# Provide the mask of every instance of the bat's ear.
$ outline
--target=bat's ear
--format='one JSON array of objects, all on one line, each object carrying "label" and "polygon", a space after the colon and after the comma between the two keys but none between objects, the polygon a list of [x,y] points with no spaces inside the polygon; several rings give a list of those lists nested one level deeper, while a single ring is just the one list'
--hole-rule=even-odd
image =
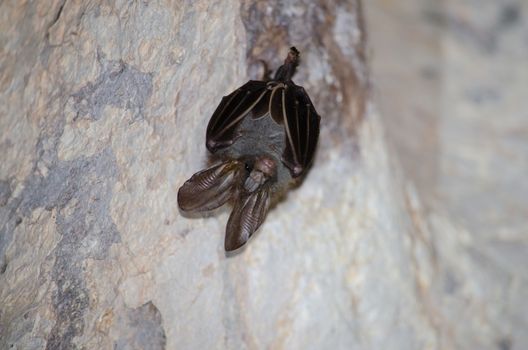
[{"label": "bat's ear", "polygon": [[240,196],[237,201],[229,218],[226,229],[225,246],[225,251],[232,251],[237,249],[244,245],[254,232],[257,230],[264,220],[269,209],[270,201],[269,186],[265,186],[249,195],[245,194]]},{"label": "bat's ear", "polygon": [[219,207],[228,201],[236,192],[243,179],[244,169],[244,163],[232,159],[199,172],[195,174],[181,186],[178,192],[178,204],[182,211],[205,211],[214,209]]}]

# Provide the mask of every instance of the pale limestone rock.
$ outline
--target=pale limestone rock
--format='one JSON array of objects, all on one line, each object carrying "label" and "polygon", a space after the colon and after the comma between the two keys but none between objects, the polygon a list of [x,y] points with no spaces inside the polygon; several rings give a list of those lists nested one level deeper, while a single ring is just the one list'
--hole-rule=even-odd
[{"label": "pale limestone rock", "polygon": [[[264,348],[303,349],[431,349],[450,348],[443,331],[458,320],[439,317],[433,240],[415,192],[405,182],[386,145],[380,119],[368,99],[364,31],[359,1],[342,4],[291,0],[283,2],[254,1],[132,2],[80,2],[65,0],[41,2],[0,1],[0,347],[23,349],[257,349]],[[203,136],[207,120],[222,97],[261,71],[259,58],[275,69],[293,43],[302,51],[303,62],[294,80],[308,90],[323,120],[316,162],[302,185],[270,212],[264,225],[239,254],[227,257],[222,248],[228,212],[225,208],[206,216],[182,217],[175,196],[181,183],[208,162]]]}]

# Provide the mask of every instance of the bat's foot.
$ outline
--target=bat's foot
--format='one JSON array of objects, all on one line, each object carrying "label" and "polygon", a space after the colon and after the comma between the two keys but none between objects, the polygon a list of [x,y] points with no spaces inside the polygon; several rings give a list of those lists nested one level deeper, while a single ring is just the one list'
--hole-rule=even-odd
[{"label": "bat's foot", "polygon": [[244,182],[244,188],[248,193],[252,193],[263,186],[264,184],[276,175],[277,169],[277,165],[276,161],[272,158],[268,156],[261,156],[256,159],[253,168],[249,175]]}]

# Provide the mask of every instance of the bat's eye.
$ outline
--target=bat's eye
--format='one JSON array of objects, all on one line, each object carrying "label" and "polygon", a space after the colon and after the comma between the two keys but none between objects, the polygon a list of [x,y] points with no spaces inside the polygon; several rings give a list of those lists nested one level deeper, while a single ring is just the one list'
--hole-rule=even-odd
[{"label": "bat's eye", "polygon": [[245,164],[245,170],[249,173],[251,172],[252,168],[250,164],[246,163]]}]

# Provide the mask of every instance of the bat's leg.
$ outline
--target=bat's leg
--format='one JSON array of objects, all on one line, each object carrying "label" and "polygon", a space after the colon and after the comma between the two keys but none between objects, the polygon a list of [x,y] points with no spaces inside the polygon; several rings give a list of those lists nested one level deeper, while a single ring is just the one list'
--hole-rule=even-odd
[{"label": "bat's leg", "polygon": [[251,78],[256,80],[267,81],[271,80],[272,76],[272,70],[270,70],[268,65],[267,62],[262,59],[255,59],[257,60],[252,60],[248,68],[248,73]]}]

